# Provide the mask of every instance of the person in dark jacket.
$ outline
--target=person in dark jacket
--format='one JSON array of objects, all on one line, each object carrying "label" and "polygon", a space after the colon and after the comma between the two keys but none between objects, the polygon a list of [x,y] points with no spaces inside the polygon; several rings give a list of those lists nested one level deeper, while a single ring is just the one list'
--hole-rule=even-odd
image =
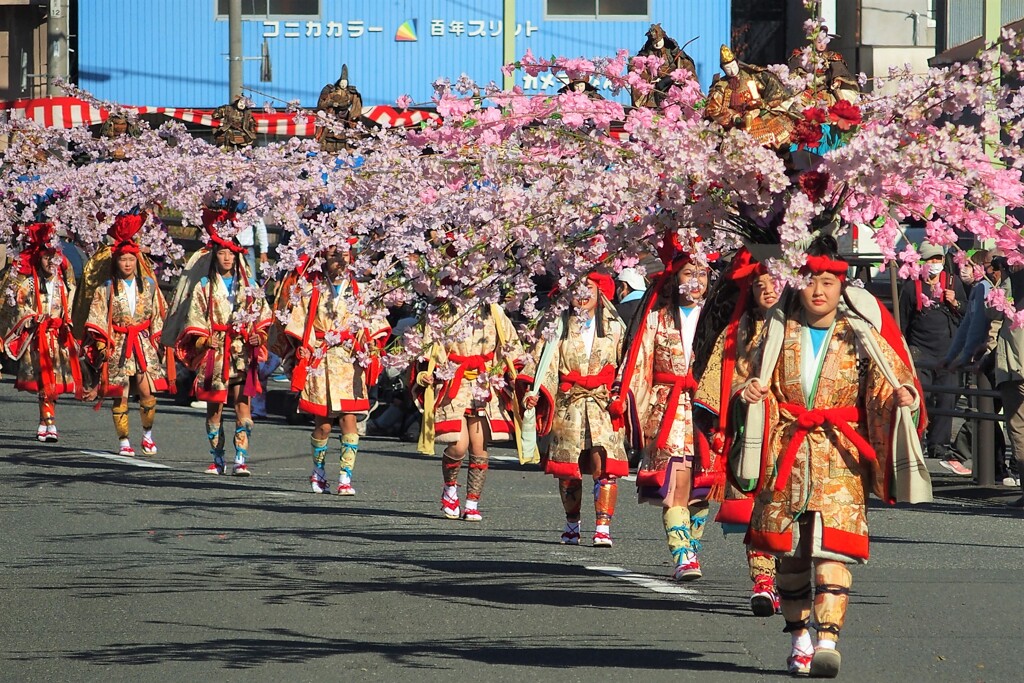
[{"label": "person in dark jacket", "polygon": [[[926,388],[926,407],[930,418],[926,438],[926,451],[930,457],[938,458],[943,467],[957,474],[966,476],[972,473],[950,447],[952,439],[952,417],[946,413],[953,410],[956,398],[955,393],[941,389],[956,387],[957,374],[941,363],[948,352],[965,310],[966,298],[961,280],[944,266],[944,250],[938,246],[924,241],[919,249],[924,268],[920,277],[904,282],[899,301],[900,323],[922,383]],[[928,391],[929,385],[940,391]]]}]

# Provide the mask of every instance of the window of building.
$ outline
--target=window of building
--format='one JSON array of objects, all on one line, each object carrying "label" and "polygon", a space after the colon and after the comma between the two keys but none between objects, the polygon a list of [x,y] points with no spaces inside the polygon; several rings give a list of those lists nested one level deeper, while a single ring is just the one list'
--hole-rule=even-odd
[{"label": "window of building", "polygon": [[[270,16],[289,16],[318,17],[320,13],[320,0],[241,0],[242,12],[243,19],[261,19]],[[227,19],[229,12],[229,0],[216,0],[217,19]]]},{"label": "window of building", "polygon": [[550,19],[645,19],[649,18],[649,0],[545,0],[545,18]]}]

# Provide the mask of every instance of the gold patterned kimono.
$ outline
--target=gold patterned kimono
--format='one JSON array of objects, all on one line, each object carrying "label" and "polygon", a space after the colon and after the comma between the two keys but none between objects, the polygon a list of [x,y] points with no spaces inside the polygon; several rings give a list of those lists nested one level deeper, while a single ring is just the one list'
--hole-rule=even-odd
[{"label": "gold patterned kimono", "polygon": [[[695,419],[697,411],[704,410],[710,415],[715,433],[712,439],[713,468],[724,476],[724,464],[717,459],[724,457],[731,431],[735,429],[735,418],[727,415],[726,433],[717,432],[721,423],[719,419],[722,410],[730,410],[732,380],[723,388],[722,377],[727,329],[718,336],[694,397]],[[716,521],[725,524],[737,524],[745,526],[749,523],[753,500],[751,496],[744,493],[727,478],[722,488],[717,487],[712,491],[720,491],[711,498],[721,503]],[[739,319],[736,337],[748,343],[736,348],[736,364],[733,369],[733,379],[739,371],[739,367],[750,364],[752,352],[756,349],[759,336],[765,325],[762,318],[746,312]],[[719,480],[715,482],[720,486],[723,482]]]},{"label": "gold patterned kimono", "polygon": [[622,430],[614,428],[608,409],[611,387],[615,379],[615,372],[622,359],[625,327],[615,314],[602,305],[597,310],[602,316],[604,337],[594,334],[591,351],[587,353],[580,321],[573,316],[565,324],[565,332],[559,340],[546,375],[542,380],[544,388],[554,397],[554,415],[552,425],[552,440],[545,468],[546,472],[562,479],[581,479],[579,460],[581,453],[595,447],[605,451],[604,475],[616,477],[629,476],[629,466],[624,448]]},{"label": "gold patterned kimono", "polygon": [[165,307],[162,294],[155,281],[146,276],[136,276],[137,290],[134,310],[131,310],[128,292],[122,280],[115,289],[113,280],[109,280],[94,291],[85,327],[95,340],[101,340],[106,344],[109,361],[107,365],[106,393],[107,397],[121,397],[129,385],[129,381],[139,373],[146,374],[156,391],[166,391],[168,386],[165,370],[161,356],[162,348],[160,343]]},{"label": "gold patterned kimono", "polygon": [[375,384],[379,373],[379,361],[363,369],[355,355],[361,351],[367,351],[379,360],[379,350],[389,331],[385,329],[372,333],[362,330],[354,338],[350,326],[353,317],[348,313],[348,300],[357,294],[356,286],[346,280],[337,289],[329,283],[323,291],[314,284],[306,284],[299,301],[292,310],[285,332],[297,345],[306,347],[312,356],[307,360],[299,360],[293,375],[293,389],[300,392],[299,409],[320,417],[336,416],[345,413],[365,415],[370,411],[369,388]]},{"label": "gold patterned kimono", "polygon": [[[643,459],[637,475],[637,485],[643,501],[662,504],[670,466],[691,469],[696,451],[692,413],[692,396],[696,386],[691,370],[692,356],[692,343],[700,313],[700,306],[694,307],[688,315],[681,315],[682,331],[676,328],[674,312],[670,306],[664,306],[650,313],[638,334],[642,335],[634,373],[631,379],[629,389],[634,399],[643,443]],[[647,495],[652,489],[662,490],[662,496]]]},{"label": "gold patterned kimono", "polygon": [[[860,563],[868,559],[867,493],[886,498],[892,449],[892,422],[895,409],[895,390],[873,359],[864,351],[845,315],[840,314],[824,343],[819,369],[815,372],[809,333],[799,321],[787,318],[781,352],[771,377],[771,392],[767,398],[763,472],[746,539],[749,548],[786,556],[797,552],[800,525],[794,519],[806,512],[816,513],[812,557]],[[915,375],[874,328],[869,329],[901,384],[913,386]]]},{"label": "gold patterned kimono", "polygon": [[[490,307],[489,311],[465,322],[472,329],[469,337],[445,349],[438,368],[449,362],[454,368],[454,377],[436,382],[437,390],[435,409],[435,439],[443,443],[453,443],[457,441],[466,416],[486,417],[490,431],[489,438],[495,441],[509,440],[514,432],[510,395],[507,391],[490,392],[476,380],[486,375],[507,375],[507,358],[518,364],[526,355],[514,327],[505,313],[496,307]],[[503,354],[496,326],[500,326],[509,348]],[[493,317],[490,311],[496,311],[498,318]]]},{"label": "gold patterned kimono", "polygon": [[[78,342],[73,338],[70,312],[75,290],[74,273],[65,261],[59,272],[48,279],[40,279],[38,270],[27,276],[17,272],[18,263],[11,264],[11,280],[5,278],[0,305],[0,337],[7,355],[18,362],[15,389],[42,394],[52,398],[65,393],[79,393],[82,389]],[[7,282],[13,282],[14,305],[8,304]]]},{"label": "gold patterned kimono", "polygon": [[[197,373],[193,391],[197,399],[217,403],[227,402],[227,390],[230,385],[245,383],[247,396],[259,392],[257,372],[258,362],[266,358],[265,344],[255,348],[248,345],[247,338],[254,333],[261,336],[265,342],[268,329],[273,321],[270,308],[260,288],[251,288],[249,293],[237,282],[233,282],[236,301],[232,303],[223,278],[217,273],[201,278],[188,301],[188,309],[183,330],[177,341],[176,347],[179,357]],[[202,337],[212,341],[214,348],[196,349],[196,343]]]},{"label": "gold patterned kimono", "polygon": [[789,95],[781,81],[769,71],[743,64],[735,77],[716,77],[708,96],[705,115],[726,129],[737,128],[747,131],[758,143],[767,147],[776,148],[788,144],[794,125],[793,120],[781,111],[781,104]]}]

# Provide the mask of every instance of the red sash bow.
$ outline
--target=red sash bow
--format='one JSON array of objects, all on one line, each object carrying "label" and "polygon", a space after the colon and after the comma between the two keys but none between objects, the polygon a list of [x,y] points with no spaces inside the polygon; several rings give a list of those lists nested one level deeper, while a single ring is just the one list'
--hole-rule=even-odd
[{"label": "red sash bow", "polygon": [[135,359],[138,367],[138,371],[145,372],[149,369],[141,343],[140,338],[141,333],[146,332],[150,329],[150,321],[147,320],[141,323],[130,325],[123,325],[112,324],[113,331],[126,335],[124,356],[126,361],[130,359]]},{"label": "red sash bow", "polygon": [[671,430],[683,391],[691,394],[696,391],[698,386],[690,370],[684,376],[665,372],[653,372],[653,384],[671,385],[671,389],[669,394],[665,411],[659,431],[656,443],[656,447],[660,449],[666,448]]},{"label": "red sash bow", "polygon": [[493,360],[494,356],[494,351],[481,355],[462,356],[455,354],[449,354],[448,359],[453,362],[457,363],[458,367],[449,387],[447,394],[448,398],[453,400],[457,395],[461,386],[462,382],[467,371],[475,371],[478,373],[483,373],[487,371],[487,363]]},{"label": "red sash bow", "polygon": [[579,387],[586,390],[593,390],[603,386],[610,390],[615,378],[616,368],[610,364],[603,367],[597,374],[591,375],[582,375],[577,369],[567,374],[561,374],[559,378],[559,390],[563,393],[568,393],[574,387]]},{"label": "red sash bow", "polygon": [[828,426],[837,430],[849,440],[863,457],[875,462],[877,456],[874,450],[864,437],[856,431],[855,425],[863,421],[866,416],[865,412],[856,406],[851,406],[823,409],[808,409],[798,404],[780,404],[780,409],[790,413],[796,420],[797,427],[777,465],[776,481],[774,489],[779,492],[788,483],[798,450],[811,432],[816,429]]}]

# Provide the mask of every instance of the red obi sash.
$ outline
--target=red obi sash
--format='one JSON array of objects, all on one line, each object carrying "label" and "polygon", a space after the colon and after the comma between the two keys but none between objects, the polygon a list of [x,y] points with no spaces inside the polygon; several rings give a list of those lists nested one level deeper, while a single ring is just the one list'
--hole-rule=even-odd
[{"label": "red obi sash", "polygon": [[874,450],[864,437],[856,431],[855,425],[863,421],[866,416],[864,411],[855,406],[851,406],[822,409],[809,409],[798,404],[779,404],[780,409],[792,414],[796,421],[797,428],[777,465],[777,473],[774,489],[780,492],[789,481],[797,452],[811,431],[820,427],[830,426],[845,436],[857,449],[861,455],[871,461],[875,461],[877,456]]},{"label": "red obi sash", "polygon": [[456,354],[448,354],[448,360],[457,363],[458,367],[446,394],[451,401],[457,396],[465,375],[467,371],[473,371],[479,374],[487,371],[487,364],[494,359],[494,352],[492,351],[486,354],[478,355],[461,356]]},{"label": "red obi sash", "polygon": [[686,375],[679,375],[663,372],[653,372],[653,383],[671,386],[663,419],[657,436],[656,447],[662,449],[667,447],[669,437],[683,391],[691,394],[697,390],[698,385],[693,376],[692,372],[688,371]]},{"label": "red obi sash", "polygon": [[577,370],[559,376],[559,391],[563,393],[567,393],[575,387],[590,391],[603,387],[610,390],[614,381],[616,370],[615,366],[608,364],[601,369],[597,374],[591,375],[583,375]]},{"label": "red obi sash", "polygon": [[147,372],[148,366],[143,350],[140,339],[140,333],[147,332],[150,328],[150,321],[148,321],[132,325],[123,325],[112,324],[112,330],[119,333],[126,335],[125,342],[125,360],[131,359],[135,359],[140,372]]},{"label": "red obi sash", "polygon": [[63,347],[68,351],[70,370],[75,383],[75,389],[76,397],[80,398],[83,390],[78,349],[71,333],[70,327],[63,318],[54,317],[44,319],[37,324],[35,334],[40,367],[40,391],[49,399],[56,399],[56,374],[51,354],[55,350]]}]

